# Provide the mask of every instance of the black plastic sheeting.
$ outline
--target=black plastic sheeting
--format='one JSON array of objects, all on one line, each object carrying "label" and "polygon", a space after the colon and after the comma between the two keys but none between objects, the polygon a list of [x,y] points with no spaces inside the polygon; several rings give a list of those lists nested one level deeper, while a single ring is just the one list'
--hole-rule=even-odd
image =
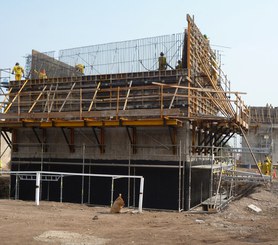
[{"label": "black plastic sheeting", "polygon": [[[130,167],[130,175],[144,176],[144,191],[143,208],[163,209],[172,210],[179,210],[179,173],[177,168]],[[84,177],[83,203],[98,205],[110,205],[111,199],[111,178],[93,177]],[[209,191],[210,171],[192,169],[191,178],[191,199],[190,207],[195,206],[208,197]],[[114,200],[121,192],[127,207],[128,203],[128,184],[129,186],[129,205],[138,207],[140,179],[131,179],[123,178],[114,180]],[[81,203],[82,197],[82,176],[68,176],[63,178],[62,202]],[[60,181],[43,181],[41,187],[41,200],[56,201],[60,201],[61,182]],[[85,165],[84,173],[102,174],[128,175],[128,167],[114,166],[92,166],[89,170],[89,165]],[[18,198],[22,200],[35,200],[35,181],[19,180],[19,187]],[[76,165],[56,164],[54,163],[44,164],[43,171],[62,172],[82,173],[82,165]],[[12,170],[17,171],[40,171],[40,164],[24,164],[12,163]],[[185,194],[184,203],[185,209],[188,209],[188,170],[184,176],[181,176],[185,185],[183,189]],[[15,197],[15,175],[11,175],[11,197]],[[146,164],[143,160],[132,164]],[[153,164],[160,164],[158,162],[152,163]],[[181,202],[180,206],[184,206]]]}]

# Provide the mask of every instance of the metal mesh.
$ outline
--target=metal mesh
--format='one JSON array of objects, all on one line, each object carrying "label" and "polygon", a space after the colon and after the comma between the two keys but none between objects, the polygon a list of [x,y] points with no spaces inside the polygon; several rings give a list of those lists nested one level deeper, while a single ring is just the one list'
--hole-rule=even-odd
[{"label": "metal mesh", "polygon": [[59,60],[73,66],[77,64],[81,64],[85,65],[85,74],[87,75],[120,73],[131,72],[139,72],[158,69],[158,59],[160,52],[164,53],[170,66],[175,67],[177,60],[181,59],[184,35],[182,32],[177,34],[167,35],[155,37],[134,40],[119,42],[103,44],[77,48],[60,50],[59,55]]}]

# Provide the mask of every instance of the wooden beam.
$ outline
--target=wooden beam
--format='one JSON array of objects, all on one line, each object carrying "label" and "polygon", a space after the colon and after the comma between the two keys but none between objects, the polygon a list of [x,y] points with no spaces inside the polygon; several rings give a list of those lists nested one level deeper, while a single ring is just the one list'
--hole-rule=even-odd
[{"label": "wooden beam", "polygon": [[98,84],[93,96],[92,100],[88,109],[89,113],[90,112],[95,101],[97,94],[100,89],[101,82],[98,82]]},{"label": "wooden beam", "polygon": [[7,113],[12,105],[18,97],[19,96],[21,92],[24,88],[29,80],[28,79],[26,80],[25,81],[15,96],[8,106],[5,108],[4,113],[5,114]]},{"label": "wooden beam", "polygon": [[43,93],[47,87],[47,85],[45,85],[43,89],[37,97],[33,104],[32,105],[28,112],[29,114],[33,109],[35,105],[36,105]]},{"label": "wooden beam", "polygon": [[74,82],[66,97],[63,102],[59,110],[59,112],[61,112],[70,95],[72,93],[74,86],[75,88],[76,82]]},{"label": "wooden beam", "polygon": [[127,103],[130,92],[130,91],[132,84],[132,79],[129,84],[129,89],[128,89],[125,101],[124,105],[123,110],[126,110]]}]

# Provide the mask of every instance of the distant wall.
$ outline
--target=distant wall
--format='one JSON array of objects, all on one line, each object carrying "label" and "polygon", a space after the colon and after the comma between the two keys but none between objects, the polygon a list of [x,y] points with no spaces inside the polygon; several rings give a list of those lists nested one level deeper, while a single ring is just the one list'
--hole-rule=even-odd
[{"label": "distant wall", "polygon": [[39,72],[43,69],[45,69],[48,78],[61,77],[81,76],[82,74],[75,69],[74,67],[67,64],[47,55],[43,53],[41,53],[35,50],[32,50],[30,77],[32,79],[38,79],[39,77]]},{"label": "distant wall", "polygon": [[[265,155],[269,155],[272,157],[272,161],[273,163],[277,163],[278,159],[278,154],[277,145],[278,139],[278,125],[276,124],[271,126],[270,124],[260,124],[255,127],[251,125],[250,129],[246,135],[249,143],[258,162],[259,161],[264,161],[265,159]],[[246,151],[248,152],[243,153],[242,156],[242,160],[243,164],[248,165],[255,165],[254,161],[250,152]],[[243,139],[243,145],[242,143],[243,148],[248,149],[248,147],[245,141]]]},{"label": "distant wall", "polygon": [[[278,152],[277,148],[278,136],[278,107],[274,107],[270,105],[263,107],[249,107],[250,115],[249,130],[246,135],[249,143],[258,162],[259,161],[265,161],[265,155],[271,155],[273,163],[277,163],[278,159]],[[250,166],[255,165],[255,164],[250,152],[245,152],[247,153],[242,154],[242,160],[243,164]],[[248,148],[246,143],[243,139],[243,148]]]}]

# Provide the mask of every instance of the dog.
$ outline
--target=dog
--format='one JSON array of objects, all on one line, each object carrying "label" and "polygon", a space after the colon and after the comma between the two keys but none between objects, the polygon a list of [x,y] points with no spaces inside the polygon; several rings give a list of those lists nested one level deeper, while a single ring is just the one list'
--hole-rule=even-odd
[{"label": "dog", "polygon": [[121,194],[119,194],[118,198],[115,200],[111,208],[110,213],[120,213],[122,208],[123,208],[125,204]]}]

